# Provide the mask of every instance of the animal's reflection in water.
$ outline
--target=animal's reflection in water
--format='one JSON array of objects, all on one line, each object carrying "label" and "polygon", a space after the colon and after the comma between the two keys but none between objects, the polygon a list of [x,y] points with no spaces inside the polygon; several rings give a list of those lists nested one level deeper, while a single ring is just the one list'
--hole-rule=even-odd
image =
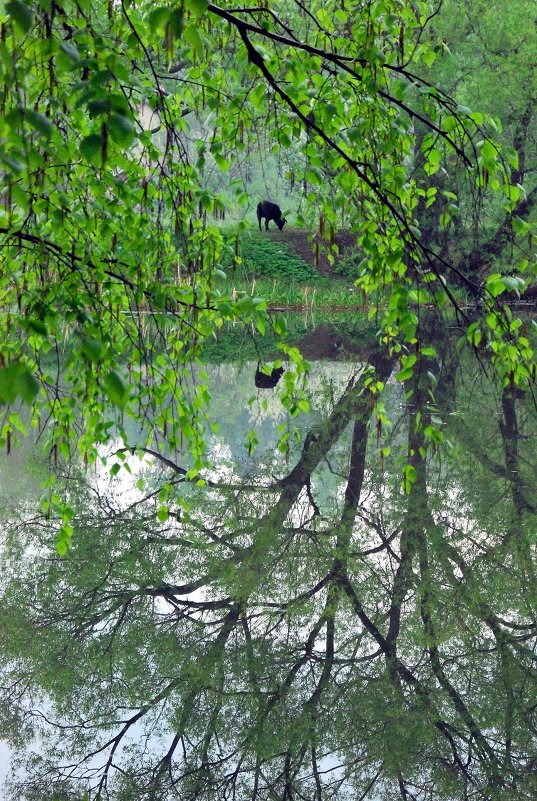
[{"label": "animal's reflection in water", "polygon": [[277,385],[284,372],[284,367],[276,367],[268,374],[261,370],[261,363],[258,363],[255,375],[255,386],[262,389],[272,389]]}]

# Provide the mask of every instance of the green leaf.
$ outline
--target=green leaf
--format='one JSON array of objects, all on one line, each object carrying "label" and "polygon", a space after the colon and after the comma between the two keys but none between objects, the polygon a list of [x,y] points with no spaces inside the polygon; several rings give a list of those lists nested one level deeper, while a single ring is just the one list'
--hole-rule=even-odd
[{"label": "green leaf", "polygon": [[9,15],[14,21],[23,33],[28,33],[33,24],[33,14],[31,8],[26,3],[21,0],[10,0],[10,2],[6,3],[6,10]]},{"label": "green leaf", "polygon": [[90,362],[99,362],[104,353],[104,346],[101,341],[94,339],[85,339],[81,346],[81,352]]},{"label": "green leaf", "polygon": [[83,139],[80,144],[80,152],[82,156],[92,162],[97,154],[100,156],[102,147],[102,138],[100,134],[91,134]]},{"label": "green leaf", "polygon": [[525,289],[526,284],[525,280],[520,277],[514,276],[504,276],[502,280],[506,288],[512,291],[514,291],[518,294]]},{"label": "green leaf", "polygon": [[70,60],[74,64],[78,63],[82,59],[76,45],[71,42],[60,42],[60,49]]},{"label": "green leaf", "polygon": [[526,235],[529,229],[529,225],[528,222],[519,217],[515,216],[511,220],[513,227],[514,231],[519,235]]},{"label": "green leaf", "polygon": [[403,490],[406,495],[410,494],[412,487],[416,480],[417,474],[416,469],[411,465],[405,465],[403,472]]},{"label": "green leaf", "polygon": [[490,163],[494,163],[498,157],[498,149],[489,140],[485,140],[482,146],[481,150],[481,154],[486,161]]},{"label": "green leaf", "polygon": [[405,368],[397,373],[395,377],[397,381],[402,382],[407,380],[411,378],[413,374],[413,372],[412,368]]},{"label": "green leaf", "polygon": [[111,101],[107,98],[97,98],[92,100],[88,102],[87,106],[90,117],[94,118],[102,114],[109,113],[112,107]]},{"label": "green leaf", "polygon": [[27,368],[20,375],[16,384],[18,394],[28,405],[32,402],[36,396],[39,390],[39,383],[31,371]]},{"label": "green leaf", "polygon": [[351,142],[360,142],[364,140],[364,132],[361,127],[357,126],[352,126],[347,129],[347,136]]},{"label": "green leaf", "polygon": [[113,404],[122,408],[126,405],[129,395],[129,390],[122,378],[116,370],[111,370],[104,378],[104,386],[109,399]]},{"label": "green leaf", "polygon": [[68,549],[70,549],[72,545],[72,538],[74,531],[73,527],[68,522],[64,522],[59,531],[56,544],[57,553],[61,556],[65,556]]},{"label": "green leaf", "polygon": [[24,118],[40,133],[47,138],[52,134],[53,129],[53,125],[50,119],[42,113],[29,109],[24,109]]},{"label": "green leaf", "polygon": [[193,16],[198,17],[202,16],[207,10],[208,6],[208,0],[186,0],[185,4],[186,8],[190,10]]},{"label": "green leaf", "polygon": [[170,17],[170,9],[167,7],[157,7],[150,12],[147,19],[150,31],[154,33],[164,29]]},{"label": "green leaf", "polygon": [[58,539],[56,545],[56,550],[59,556],[62,557],[66,555],[68,547],[68,541],[63,537]]},{"label": "green leaf", "polygon": [[441,164],[442,156],[441,152],[435,149],[432,149],[425,153],[426,158],[426,162],[424,166],[424,170],[426,174],[430,176],[436,173],[439,169]]},{"label": "green leaf", "polygon": [[266,91],[266,87],[264,83],[259,82],[256,88],[250,93],[249,98],[251,102],[256,109],[260,109],[262,106],[262,102],[265,96]]},{"label": "green leaf", "polygon": [[505,286],[501,274],[492,274],[487,277],[486,282],[486,287],[489,292],[495,297],[501,294],[505,291]]},{"label": "green leaf", "polygon": [[437,55],[432,49],[425,49],[421,55],[422,59],[428,67],[431,67],[434,62],[435,62]]},{"label": "green leaf", "polygon": [[227,172],[230,167],[230,161],[219,153],[215,152],[213,155],[216,163],[223,172]]},{"label": "green leaf", "polygon": [[33,401],[39,390],[39,384],[29,367],[25,364],[20,362],[16,362],[4,368],[0,369],[0,403],[12,403],[19,397],[28,404]]},{"label": "green leaf", "polygon": [[38,318],[28,318],[26,322],[28,329],[42,336],[48,336],[48,329],[46,323],[42,320]]},{"label": "green leaf", "polygon": [[134,138],[134,126],[132,120],[121,114],[114,113],[109,116],[108,123],[111,138],[117,143],[124,146],[130,145]]},{"label": "green leaf", "polygon": [[14,173],[18,175],[23,172],[24,168],[24,164],[18,159],[10,155],[4,155],[1,157],[3,163]]},{"label": "green leaf", "polygon": [[184,30],[184,38],[192,48],[194,51],[198,51],[202,49],[203,45],[203,41],[199,33],[197,28],[193,25],[188,25]]}]

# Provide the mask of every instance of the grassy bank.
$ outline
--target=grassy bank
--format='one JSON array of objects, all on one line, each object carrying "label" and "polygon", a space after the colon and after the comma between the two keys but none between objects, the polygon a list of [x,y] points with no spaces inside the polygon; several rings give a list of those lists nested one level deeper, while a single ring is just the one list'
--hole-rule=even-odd
[{"label": "grassy bank", "polygon": [[[312,246],[306,231],[291,228],[269,233],[252,230],[242,235],[234,258],[232,247],[221,265],[226,277],[221,280],[220,287],[224,293],[236,297],[243,293],[260,296],[267,299],[269,309],[279,311],[313,311],[325,313],[364,312],[374,301],[373,297],[365,307],[361,291],[353,283],[358,271],[358,257],[351,248],[343,249],[334,262],[328,269],[326,255],[321,258],[323,265],[322,269],[315,266]],[[451,293],[460,308],[472,308],[475,302],[474,298],[468,296],[462,287],[451,287]],[[235,243],[236,233],[232,229],[227,234],[231,242]],[[433,305],[425,302],[424,307]]]},{"label": "grassy bank", "polygon": [[222,281],[222,288],[224,292],[236,295],[245,292],[259,295],[268,299],[269,308],[299,310],[318,308],[335,310],[356,309],[360,302],[360,296],[351,281],[339,277],[323,275],[314,266],[299,255],[285,242],[283,235],[276,240],[271,239],[266,233],[251,231],[242,237],[237,262],[229,255],[222,266],[226,276]]}]

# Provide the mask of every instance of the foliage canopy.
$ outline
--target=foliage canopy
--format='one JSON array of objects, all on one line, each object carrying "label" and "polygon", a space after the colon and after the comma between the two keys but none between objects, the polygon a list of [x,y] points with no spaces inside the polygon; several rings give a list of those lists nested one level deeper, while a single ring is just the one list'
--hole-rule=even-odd
[{"label": "foliage canopy", "polygon": [[[196,472],[203,463],[202,420],[209,400],[202,385],[188,385],[187,375],[204,341],[229,320],[252,321],[262,333],[267,326],[263,299],[226,297],[218,287],[219,269],[228,247],[215,221],[226,198],[214,191],[214,171],[229,172],[257,145],[298,154],[296,165],[308,203],[317,205],[327,226],[336,226],[343,212],[349,217],[362,255],[360,287],[372,297],[386,300],[381,320],[386,343],[408,359],[422,347],[417,304],[453,302],[452,278],[485,297],[485,314],[468,335],[473,346],[485,342],[504,382],[527,384],[533,369],[530,344],[501,305],[504,294],[524,288],[527,260],[507,276],[494,271],[480,291],[479,281],[420,231],[423,208],[438,208],[436,223],[444,228],[456,210],[457,197],[430,183],[448,161],[458,158],[476,193],[497,192],[509,210],[515,210],[523,189],[509,178],[509,161],[517,170],[517,153],[490,140],[483,115],[471,112],[422,75],[442,52],[443,42],[427,39],[427,25],[438,11],[425,2],[291,2],[229,10],[203,0],[158,6],[145,2],[113,4],[12,0],[2,10],[1,74],[5,87],[1,108],[3,188],[0,230],[3,239],[1,285],[2,359],[0,397],[5,404],[21,399],[32,404],[34,421],[44,414],[55,422],[48,428],[51,448],[66,457],[72,448],[74,426],[82,427],[76,443],[86,459],[95,459],[95,443],[106,440],[111,430],[110,403],[123,414],[150,420],[149,441],[163,435],[173,448],[185,437]],[[239,206],[248,203],[244,182],[235,178],[229,185]],[[1,434],[4,442],[15,434],[16,418],[6,417]],[[68,350],[59,381],[58,362],[67,338]],[[519,234],[530,232],[526,221],[516,217]]]}]

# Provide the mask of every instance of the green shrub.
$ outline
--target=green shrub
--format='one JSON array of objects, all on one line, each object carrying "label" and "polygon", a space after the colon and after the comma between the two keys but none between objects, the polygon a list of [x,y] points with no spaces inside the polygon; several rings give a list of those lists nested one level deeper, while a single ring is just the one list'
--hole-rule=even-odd
[{"label": "green shrub", "polygon": [[354,281],[360,276],[359,266],[364,255],[358,251],[349,249],[344,251],[340,258],[336,262],[334,266],[334,272],[339,276],[349,281]]}]

